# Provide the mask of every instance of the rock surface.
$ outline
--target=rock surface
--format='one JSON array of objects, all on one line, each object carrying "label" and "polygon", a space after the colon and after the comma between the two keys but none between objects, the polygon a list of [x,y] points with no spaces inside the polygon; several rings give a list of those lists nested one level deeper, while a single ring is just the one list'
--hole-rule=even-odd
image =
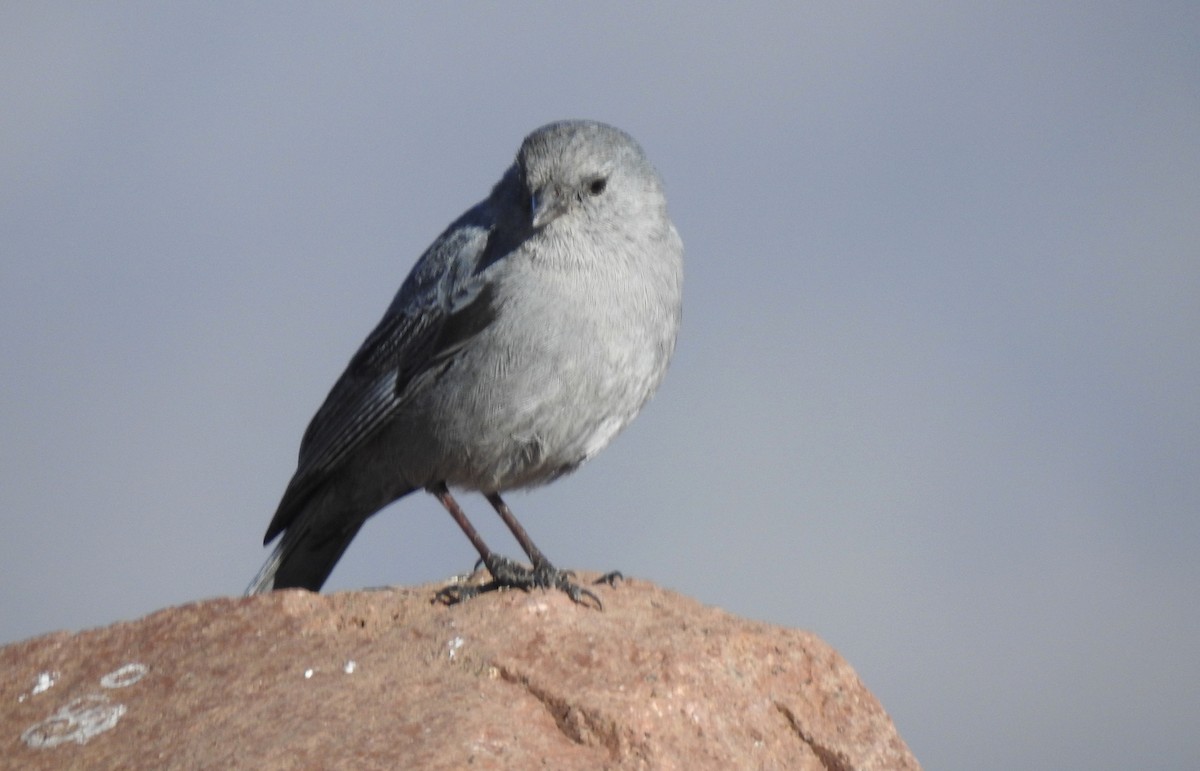
[{"label": "rock surface", "polygon": [[841,656],[811,634],[741,619],[641,581],[600,589],[605,611],[578,606],[559,593],[493,593],[452,608],[430,603],[436,587],[400,588],[326,595],[290,590],[259,597],[216,599],[164,610],[135,621],[74,634],[56,633],[0,648],[0,726],[4,732],[0,767],[27,769],[300,769],[830,769],[916,769],[920,768],[880,705]]}]

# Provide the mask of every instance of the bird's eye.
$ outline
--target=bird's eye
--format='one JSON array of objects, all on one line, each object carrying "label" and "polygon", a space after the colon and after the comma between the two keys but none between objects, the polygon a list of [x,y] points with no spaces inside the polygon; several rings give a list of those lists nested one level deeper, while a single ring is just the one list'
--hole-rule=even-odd
[{"label": "bird's eye", "polygon": [[607,179],[602,177],[601,178],[597,178],[591,181],[588,187],[590,194],[594,196],[602,194],[605,190],[607,185]]}]

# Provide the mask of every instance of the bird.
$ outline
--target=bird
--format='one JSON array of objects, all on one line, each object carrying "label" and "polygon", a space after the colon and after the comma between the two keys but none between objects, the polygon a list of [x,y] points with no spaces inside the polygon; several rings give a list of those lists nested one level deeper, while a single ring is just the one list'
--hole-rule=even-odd
[{"label": "bird", "polygon": [[[667,211],[663,182],[638,143],[622,129],[594,120],[563,120],[540,127],[524,138],[514,160],[486,197],[450,224],[417,260],[376,327],[358,349],[309,424],[301,441],[297,466],[264,536],[263,546],[280,539],[246,594],[296,587],[318,592],[365,521],[384,507],[417,490],[426,490],[444,506],[475,548],[492,579],[483,586],[451,585],[438,595],[450,604],[499,588],[557,589],[577,603],[600,600],[544,557],[500,494],[547,484],[581,467],[629,424],[660,386],[674,350],[682,315],[683,242]],[[531,562],[529,568],[489,549],[450,490],[481,493],[505,523]]]}]

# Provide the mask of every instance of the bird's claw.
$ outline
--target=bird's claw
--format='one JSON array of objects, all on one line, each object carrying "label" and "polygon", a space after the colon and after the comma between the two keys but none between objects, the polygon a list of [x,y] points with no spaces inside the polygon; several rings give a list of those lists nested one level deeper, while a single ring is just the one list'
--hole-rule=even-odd
[{"label": "bird's claw", "polygon": [[598,585],[603,584],[614,588],[618,582],[625,580],[625,576],[619,571],[614,570],[606,573],[597,578],[593,583],[593,585]]}]

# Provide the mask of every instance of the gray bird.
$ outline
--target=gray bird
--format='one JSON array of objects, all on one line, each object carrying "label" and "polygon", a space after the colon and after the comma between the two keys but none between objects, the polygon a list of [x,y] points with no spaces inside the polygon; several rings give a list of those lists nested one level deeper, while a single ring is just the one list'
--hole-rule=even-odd
[{"label": "gray bird", "polygon": [[[681,316],[682,242],[667,213],[662,181],[634,139],[617,128],[593,121],[563,121],[542,127],[525,138],[514,162],[486,198],[449,226],[418,260],[381,320],[351,360],[307,428],[300,446],[298,465],[263,539],[282,538],[246,593],[254,594],[292,586],[318,591],[366,519],[390,503],[421,487],[437,497],[474,545],[493,580],[481,587],[455,586],[443,591],[450,603],[496,587],[556,588],[578,601],[598,599],[549,562],[519,524],[499,493],[544,484],[573,471],[604,448],[636,415],[661,383],[674,347]],[[448,490],[483,492],[533,563],[529,569],[490,551]]]}]

